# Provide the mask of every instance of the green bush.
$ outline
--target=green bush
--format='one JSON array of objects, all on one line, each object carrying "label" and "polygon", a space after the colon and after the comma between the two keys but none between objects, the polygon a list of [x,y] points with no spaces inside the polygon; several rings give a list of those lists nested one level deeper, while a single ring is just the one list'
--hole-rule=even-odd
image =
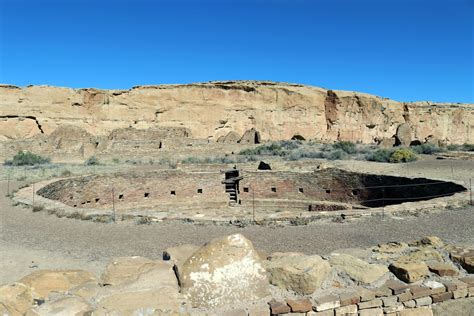
[{"label": "green bush", "polygon": [[324,153],[324,158],[328,159],[329,160],[339,160],[344,159],[347,155],[347,154],[344,150],[340,149],[338,149],[336,150]]},{"label": "green bush", "polygon": [[99,165],[100,163],[99,159],[97,157],[93,156],[90,157],[90,158],[86,160],[84,164],[89,166],[92,165]]},{"label": "green bush", "polygon": [[[245,149],[239,152],[239,155],[257,155],[278,156],[282,156],[287,155],[288,151],[282,147],[282,145],[278,142],[272,142],[274,143],[261,145],[255,148]],[[289,146],[289,145],[285,143],[285,146]]]},{"label": "green bush", "polygon": [[67,170],[63,170],[61,173],[61,176],[64,177],[68,177],[72,175],[72,172],[70,170],[66,169]]},{"label": "green bush", "polygon": [[462,145],[460,145],[452,144],[447,146],[447,149],[451,151],[474,151],[474,144],[470,144],[466,143]]},{"label": "green bush", "polygon": [[343,151],[348,154],[353,154],[357,152],[356,144],[352,143],[354,142],[346,141],[340,141],[338,142],[333,144],[332,147],[335,149],[339,149]]},{"label": "green bush", "polygon": [[24,166],[28,165],[30,166],[35,165],[46,164],[50,163],[50,159],[35,154],[28,151],[20,151],[11,159],[13,160],[7,160],[4,165],[20,166]]},{"label": "green bush", "polygon": [[389,161],[389,162],[394,163],[403,163],[417,160],[417,156],[416,155],[411,149],[407,148],[399,148],[401,149],[396,149],[391,155]]},{"label": "green bush", "polygon": [[444,151],[443,150],[443,149],[433,144],[428,143],[424,143],[424,144],[413,146],[411,148],[415,153],[420,154],[428,154],[428,155],[440,152]]},{"label": "green bush", "polygon": [[390,160],[390,158],[393,152],[393,150],[387,149],[381,148],[383,149],[377,149],[375,152],[371,153],[368,154],[366,159],[370,161],[381,162],[389,162]]}]

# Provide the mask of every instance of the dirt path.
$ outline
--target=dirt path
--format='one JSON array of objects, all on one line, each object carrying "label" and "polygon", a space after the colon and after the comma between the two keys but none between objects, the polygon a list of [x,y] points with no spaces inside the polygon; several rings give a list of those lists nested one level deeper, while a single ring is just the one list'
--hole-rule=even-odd
[{"label": "dirt path", "polygon": [[[12,201],[6,197],[6,182],[0,182],[0,259],[0,283],[12,282],[39,268],[57,269],[62,268],[76,268],[89,270],[99,274],[111,257],[118,256],[140,255],[159,259],[164,248],[184,243],[202,244],[212,238],[232,233],[239,232],[251,239],[256,247],[269,253],[275,251],[302,251],[306,253],[324,254],[340,248],[359,247],[368,247],[378,243],[396,240],[408,241],[428,235],[436,235],[448,241],[474,246],[474,207],[458,210],[442,211],[416,217],[394,218],[371,218],[345,223],[320,222],[307,226],[291,226],[278,228],[262,227],[248,227],[244,228],[212,226],[199,226],[182,223],[162,223],[150,225],[137,225],[131,222],[112,224],[103,224],[51,216],[44,212],[32,213],[30,209],[12,205]],[[410,165],[423,176],[435,173],[440,178],[450,178],[450,174],[458,174],[464,180],[474,173],[474,162],[458,163],[454,171],[450,164],[431,162]],[[20,183],[11,183],[12,188]]]}]

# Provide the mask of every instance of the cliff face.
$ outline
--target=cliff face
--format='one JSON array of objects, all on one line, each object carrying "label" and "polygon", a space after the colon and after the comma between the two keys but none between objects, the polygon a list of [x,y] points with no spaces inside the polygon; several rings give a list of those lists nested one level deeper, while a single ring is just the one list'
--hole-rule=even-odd
[{"label": "cliff face", "polygon": [[409,123],[413,140],[424,142],[428,137],[451,143],[474,143],[474,104],[443,104],[426,102],[404,103],[357,92],[335,91],[300,85],[268,82],[237,81],[233,82],[217,82],[180,85],[143,86],[125,90],[74,89],[45,86],[32,86],[21,88],[6,85],[0,86],[0,141],[25,139],[40,134],[50,135],[58,126],[70,125],[79,127],[95,136],[104,136],[116,129],[130,127],[141,129],[172,127],[186,129],[193,138],[217,140],[227,135],[241,135],[253,128],[258,131],[262,140],[275,140],[290,139],[295,136],[323,141],[348,140],[370,143],[393,137],[401,124]]}]

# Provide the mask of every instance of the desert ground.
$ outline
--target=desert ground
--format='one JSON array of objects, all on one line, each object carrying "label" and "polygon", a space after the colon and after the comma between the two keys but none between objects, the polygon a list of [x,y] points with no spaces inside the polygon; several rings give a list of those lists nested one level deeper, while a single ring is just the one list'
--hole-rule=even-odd
[{"label": "desert ground", "polygon": [[[408,241],[430,235],[436,235],[448,242],[469,246],[474,244],[474,207],[468,206],[462,209],[441,210],[417,216],[397,217],[371,217],[345,222],[320,221],[303,226],[283,226],[279,227],[251,226],[241,228],[233,226],[198,225],[180,222],[162,222],[149,225],[138,225],[132,221],[105,224],[58,217],[49,215],[45,212],[32,212],[31,208],[19,205],[14,206],[12,201],[7,195],[7,181],[0,181],[1,234],[0,249],[2,259],[0,270],[0,284],[12,282],[38,269],[84,269],[99,275],[104,269],[106,264],[112,257],[137,255],[155,259],[161,258],[164,249],[186,243],[201,244],[213,238],[240,232],[252,241],[257,249],[266,253],[278,251],[287,252],[299,251],[308,254],[327,254],[337,249],[366,247],[392,241]],[[474,177],[474,160],[437,160],[429,156],[419,161],[405,164],[390,164],[343,160],[334,162],[335,166],[369,172],[375,168],[381,169],[386,173],[407,176],[460,181],[468,185],[469,179]],[[28,181],[28,176],[24,181],[11,180],[9,189],[14,190]],[[129,166],[130,169],[155,167]],[[4,166],[2,178],[6,180]]]}]

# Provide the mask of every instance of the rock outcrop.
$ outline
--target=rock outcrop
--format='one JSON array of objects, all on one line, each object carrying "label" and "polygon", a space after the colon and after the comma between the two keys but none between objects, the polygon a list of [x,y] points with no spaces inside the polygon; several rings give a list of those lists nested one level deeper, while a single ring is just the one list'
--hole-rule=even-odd
[{"label": "rock outcrop", "polygon": [[178,275],[182,292],[191,302],[194,307],[215,307],[230,304],[236,301],[255,300],[264,297],[269,294],[268,281],[265,271],[261,264],[259,256],[253,247],[252,243],[239,233],[219,239],[213,240],[195,252],[183,263]]},{"label": "rock outcrop", "polygon": [[[393,137],[402,126],[410,126],[409,132],[404,127],[404,136],[411,136],[410,141],[417,140],[423,142],[428,139],[458,144],[473,142],[474,104],[453,104],[426,102],[403,103],[363,93],[344,91],[336,91],[296,84],[253,81],[227,81],[181,85],[140,86],[127,90],[74,89],[45,86],[31,86],[20,88],[8,85],[0,85],[0,140],[22,139],[42,134],[49,135],[59,126],[72,125],[81,128],[94,136],[105,136],[115,129],[128,128],[145,129],[161,127],[186,128],[190,134],[199,139],[212,139],[216,141],[253,143],[260,140],[314,139],[324,141],[346,140],[370,143]],[[408,143],[408,139],[404,138],[403,143]]]}]

